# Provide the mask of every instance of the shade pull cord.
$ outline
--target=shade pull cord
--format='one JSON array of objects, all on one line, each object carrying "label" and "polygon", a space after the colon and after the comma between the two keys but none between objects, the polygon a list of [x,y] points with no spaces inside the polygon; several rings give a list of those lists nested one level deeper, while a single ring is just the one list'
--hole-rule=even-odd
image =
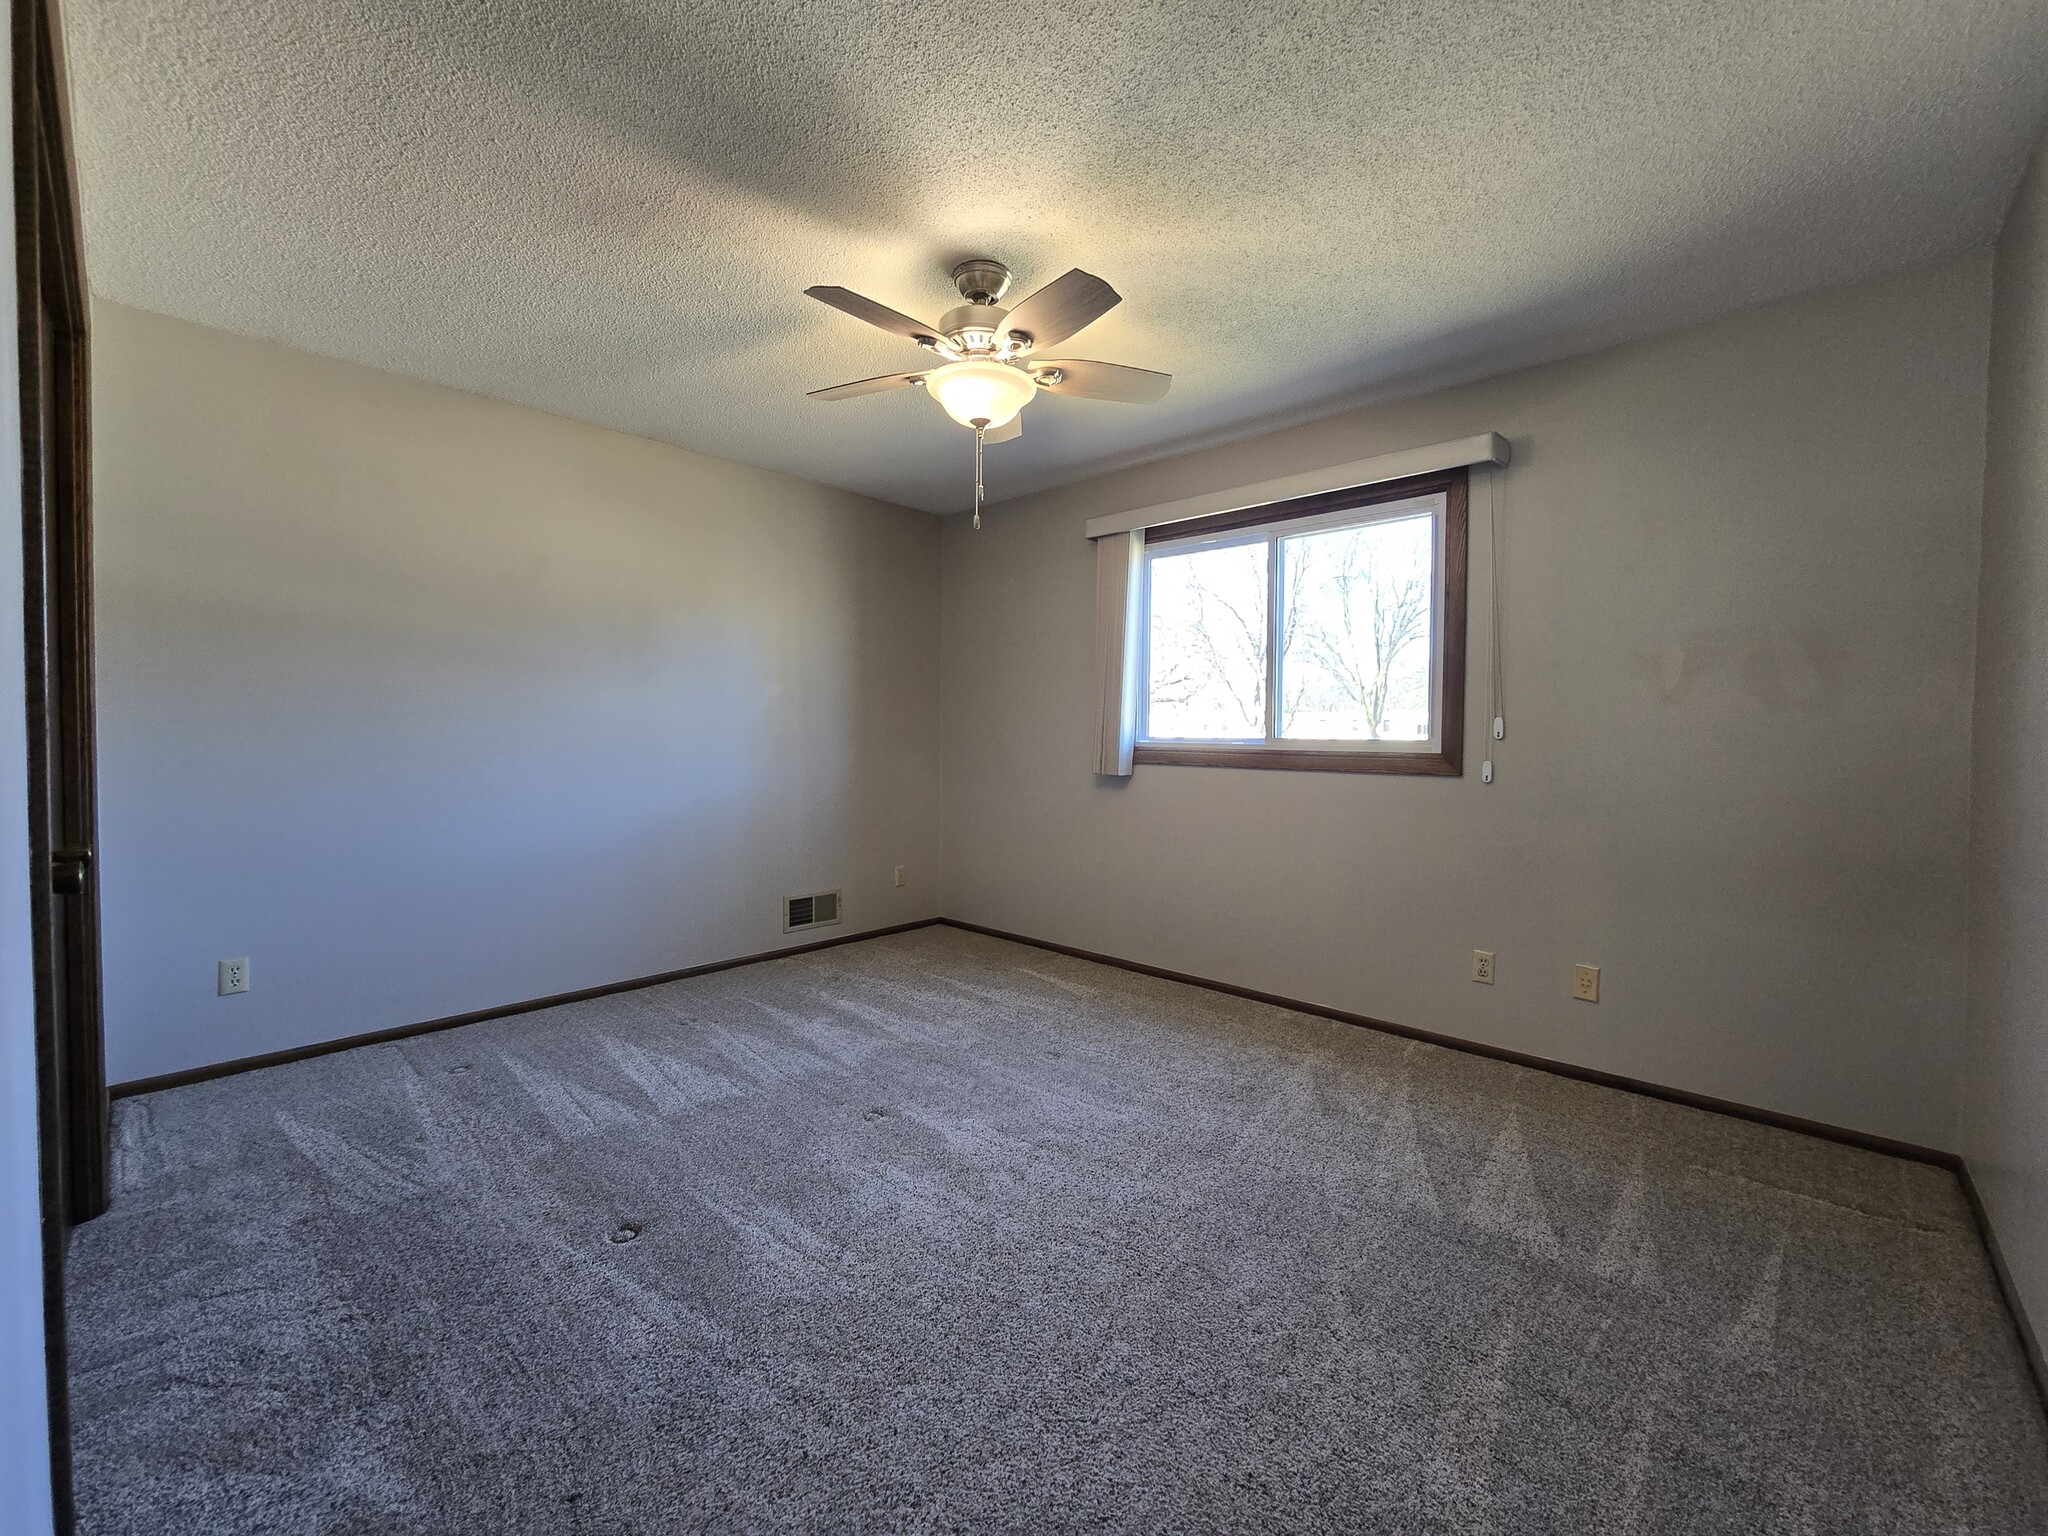
[{"label": "shade pull cord", "polygon": [[1500,552],[1499,528],[1501,517],[1502,487],[1502,468],[1493,466],[1487,476],[1489,489],[1490,593],[1492,628],[1492,684],[1493,728],[1496,739],[1504,739],[1505,711]]},{"label": "shade pull cord", "polygon": [[[1489,551],[1489,601],[1491,620],[1490,694],[1492,739],[1497,743],[1505,737],[1505,712],[1499,524],[1501,508],[1501,466],[1493,465],[1486,472]],[[1482,765],[1482,782],[1492,783],[1494,774],[1493,756],[1490,749]]]}]

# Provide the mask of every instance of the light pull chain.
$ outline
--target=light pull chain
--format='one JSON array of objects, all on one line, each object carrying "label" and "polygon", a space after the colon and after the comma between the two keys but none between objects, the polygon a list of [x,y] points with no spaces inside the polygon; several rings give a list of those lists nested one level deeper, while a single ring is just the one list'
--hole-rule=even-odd
[{"label": "light pull chain", "polygon": [[981,509],[984,497],[983,472],[983,443],[985,428],[984,424],[976,424],[975,429],[975,459],[973,529],[978,530],[981,525]]}]

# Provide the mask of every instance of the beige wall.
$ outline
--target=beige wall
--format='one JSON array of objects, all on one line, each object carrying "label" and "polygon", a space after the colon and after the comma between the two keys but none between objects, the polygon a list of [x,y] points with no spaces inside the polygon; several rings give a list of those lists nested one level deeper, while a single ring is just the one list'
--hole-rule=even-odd
[{"label": "beige wall", "polygon": [[[1953,1145],[1962,1012],[1969,727],[1989,269],[1977,256],[1742,314],[1665,338],[1167,460],[993,509],[981,533],[813,485],[112,305],[98,311],[101,671],[110,1048],[119,1080],[774,947],[781,894],[844,884],[852,930],[936,913],[942,801],[948,915],[1918,1142]],[[1092,515],[1486,429],[1512,436],[1518,461],[1499,481],[1511,731],[1484,786],[1488,487],[1475,486],[1470,773],[1456,782],[1148,767],[1127,783],[1091,775]],[[250,955],[252,994],[214,998],[215,959]],[[1597,1008],[1566,996],[1573,961],[1604,967]],[[938,594],[944,587],[944,796],[939,791]],[[1499,954],[1495,988],[1465,980],[1473,947]]]},{"label": "beige wall", "polygon": [[[1988,259],[1974,255],[1855,287],[1791,300],[1648,342],[1138,467],[992,509],[978,534],[952,518],[944,534],[944,780],[949,916],[1919,1143],[1952,1145],[1963,995],[1970,698],[1982,465]],[[1509,723],[1496,782],[1449,780],[1149,767],[1123,782],[1091,775],[1093,560],[1080,528],[1087,517],[1489,429],[1511,436],[1518,459],[1499,482]],[[1469,741],[1486,741],[1486,488],[1476,486]],[[1598,1006],[1569,999],[1571,965],[1604,967]],[[1498,985],[1468,981],[1472,948],[1498,952]]]},{"label": "beige wall", "polygon": [[2015,1284],[2036,1323],[2048,1323],[2048,150],[2041,152],[2021,188],[1996,256],[1976,708],[1970,932],[1970,1053],[1966,1071],[1962,1148],[1991,1217]]},{"label": "beige wall", "polygon": [[[779,931],[781,896],[844,886],[848,932],[932,915],[937,899],[937,523],[925,514],[449,390],[108,304],[96,309],[96,446],[102,811],[109,1069],[119,1081],[798,943]],[[252,992],[216,998],[216,960],[251,957]]]}]

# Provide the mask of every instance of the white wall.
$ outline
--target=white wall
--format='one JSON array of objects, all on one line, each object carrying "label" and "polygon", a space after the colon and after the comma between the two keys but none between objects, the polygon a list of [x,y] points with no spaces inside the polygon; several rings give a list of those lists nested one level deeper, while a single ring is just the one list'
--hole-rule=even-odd
[{"label": "white wall", "polygon": [[[1851,288],[1803,297],[1646,342],[1154,463],[993,508],[979,534],[952,518],[944,538],[944,774],[948,916],[1918,1143],[1952,1145],[1963,996],[1970,699],[1981,478],[1989,259],[1974,255]],[[1491,787],[1476,772],[1486,739],[1486,488],[1476,485],[1468,774],[1456,780],[1143,766],[1129,782],[1091,776],[1093,557],[1080,529],[1088,517],[1488,429],[1511,436],[1518,460],[1500,481],[1510,728]],[[1598,1006],[1568,998],[1573,962],[1604,967]],[[1467,981],[1472,948],[1498,952],[1498,985]]]},{"label": "white wall", "polygon": [[[116,1082],[645,975],[934,914],[937,894],[937,526],[928,515],[454,391],[104,303],[95,308],[101,805],[109,1070]],[[786,938],[779,929],[782,896],[844,886],[845,926]],[[216,998],[215,961],[250,956],[252,992]]]},{"label": "white wall", "polygon": [[2048,149],[2041,151],[2020,190],[1996,255],[1976,697],[1970,938],[1970,1036],[1962,1144],[2016,1287],[2036,1324],[2048,1325]]},{"label": "white wall", "polygon": [[[0,1491],[0,1525],[27,1535],[52,1529],[50,1445],[44,1342],[41,1215],[27,810],[25,658],[21,616],[23,600],[22,541],[17,532],[0,541],[0,713]],[[11,200],[0,211],[0,416],[0,486],[17,506],[21,481],[13,210]],[[12,135],[0,135],[0,175],[12,186]],[[11,78],[11,34],[0,38],[0,78]]]}]

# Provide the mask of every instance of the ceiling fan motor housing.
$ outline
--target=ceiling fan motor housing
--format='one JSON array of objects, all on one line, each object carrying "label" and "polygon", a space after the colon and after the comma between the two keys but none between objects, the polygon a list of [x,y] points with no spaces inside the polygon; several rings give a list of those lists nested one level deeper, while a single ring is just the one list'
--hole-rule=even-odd
[{"label": "ceiling fan motor housing", "polygon": [[1011,280],[1009,271],[1002,263],[986,258],[974,258],[956,264],[951,275],[960,293],[972,305],[994,305],[1003,295]]},{"label": "ceiling fan motor housing", "polygon": [[970,303],[950,310],[939,321],[939,330],[963,350],[971,353],[991,350],[1007,311],[997,306]]}]

